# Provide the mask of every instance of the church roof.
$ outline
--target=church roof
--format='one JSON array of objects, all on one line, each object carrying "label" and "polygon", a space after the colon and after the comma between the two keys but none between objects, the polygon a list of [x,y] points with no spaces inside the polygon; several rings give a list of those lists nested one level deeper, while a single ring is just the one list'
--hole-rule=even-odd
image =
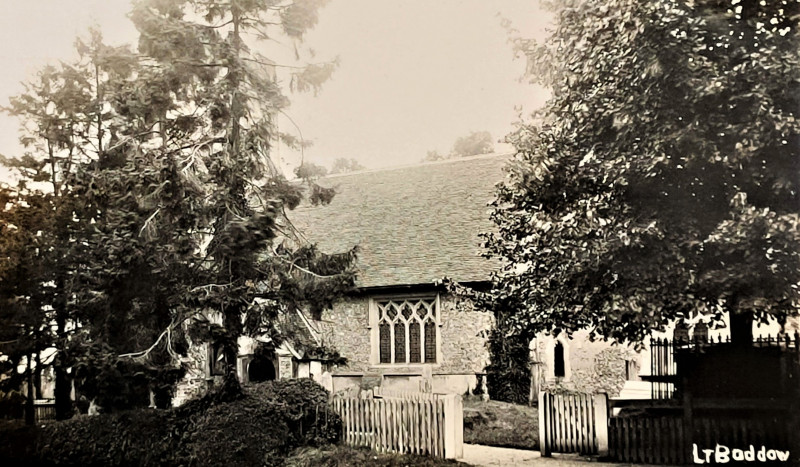
[{"label": "church roof", "polygon": [[355,245],[359,245],[357,286],[363,288],[429,284],[446,276],[461,282],[485,281],[497,263],[483,258],[479,233],[493,230],[488,203],[494,198],[495,185],[503,179],[503,167],[510,156],[491,154],[388,169],[342,174],[327,177],[319,181],[321,185],[335,188],[337,194],[329,205],[321,206],[302,205],[289,215],[295,226],[312,242],[317,244],[326,253],[342,252]]}]

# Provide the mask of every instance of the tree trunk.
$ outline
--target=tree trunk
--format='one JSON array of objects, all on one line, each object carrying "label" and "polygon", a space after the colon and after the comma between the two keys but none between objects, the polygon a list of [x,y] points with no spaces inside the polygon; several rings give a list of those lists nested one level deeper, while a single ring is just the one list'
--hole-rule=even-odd
[{"label": "tree trunk", "polygon": [[[223,344],[222,349],[224,357],[225,372],[223,378],[223,384],[221,390],[221,395],[224,399],[229,400],[237,398],[242,393],[237,371],[238,347],[238,339],[235,337],[232,339],[226,339]],[[242,314],[239,307],[235,307],[225,311],[223,315],[223,325],[228,332],[230,336],[241,336],[242,330],[241,318]]]},{"label": "tree trunk", "polygon": [[32,363],[33,355],[29,354],[27,357],[26,372],[27,392],[27,396],[25,412],[25,423],[32,426],[35,422],[34,405],[34,389],[33,378]]},{"label": "tree trunk", "polygon": [[749,346],[752,344],[753,336],[752,328],[754,319],[752,312],[741,312],[737,313],[733,312],[729,312],[731,342],[735,345],[740,346]]},{"label": "tree trunk", "polygon": [[63,346],[62,342],[66,341],[62,339],[65,333],[66,322],[64,310],[57,310],[56,315],[57,333],[56,338],[57,346],[57,352],[53,364],[55,379],[55,386],[54,391],[56,420],[65,420],[71,418],[73,414],[71,396],[71,382],[66,370],[66,364],[64,357]]},{"label": "tree trunk", "polygon": [[35,397],[38,399],[43,399],[42,388],[42,365],[41,361],[40,352],[36,352],[34,359],[35,367],[35,372],[33,376],[34,387],[35,391]]}]

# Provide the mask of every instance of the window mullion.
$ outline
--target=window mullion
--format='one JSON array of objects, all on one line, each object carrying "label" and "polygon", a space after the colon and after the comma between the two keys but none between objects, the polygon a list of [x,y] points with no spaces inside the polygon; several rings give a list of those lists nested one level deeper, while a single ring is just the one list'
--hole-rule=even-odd
[{"label": "window mullion", "polygon": [[396,362],[395,353],[395,329],[394,322],[390,320],[389,324],[390,334],[390,363],[394,364]]},{"label": "window mullion", "polygon": [[409,326],[410,320],[405,320],[405,324],[404,328],[405,334],[405,343],[406,341],[405,349],[405,353],[406,357],[405,360],[407,363],[411,363],[410,354],[410,349],[411,345],[410,338],[410,333]]}]

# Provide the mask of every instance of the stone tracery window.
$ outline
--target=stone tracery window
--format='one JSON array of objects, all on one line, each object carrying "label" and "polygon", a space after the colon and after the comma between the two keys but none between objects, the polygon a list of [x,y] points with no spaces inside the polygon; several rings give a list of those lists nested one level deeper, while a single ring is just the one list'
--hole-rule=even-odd
[{"label": "stone tracery window", "polygon": [[378,331],[377,336],[379,340],[378,345],[379,363],[386,364],[421,363],[435,363],[438,333],[436,324],[438,311],[436,298],[395,299],[376,300]]}]

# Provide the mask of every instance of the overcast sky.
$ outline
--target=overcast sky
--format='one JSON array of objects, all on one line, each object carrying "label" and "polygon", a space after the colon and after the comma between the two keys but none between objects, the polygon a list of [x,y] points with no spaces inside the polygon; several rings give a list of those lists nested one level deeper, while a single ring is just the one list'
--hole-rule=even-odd
[{"label": "overcast sky", "polygon": [[[354,158],[370,168],[416,163],[431,149],[447,154],[456,138],[472,131],[488,131],[498,140],[510,131],[521,107],[526,114],[544,102],[545,92],[519,80],[524,68],[523,60],[515,60],[498,15],[509,18],[525,37],[543,37],[547,17],[538,8],[538,0],[333,0],[321,10],[318,26],[306,37],[305,46],[315,49],[319,60],[338,56],[342,64],[319,94],[291,96],[292,104],[288,112],[305,137],[315,144],[304,153],[308,161],[329,166],[336,157]],[[4,13],[0,18],[0,102],[6,105],[9,96],[22,92],[21,81],[29,80],[44,64],[74,58],[73,41],[93,24],[99,25],[108,44],[135,43],[137,33],[127,19],[129,0],[27,0],[3,2]],[[11,156],[19,152],[17,122],[3,114],[0,118],[0,153]],[[290,165],[298,162],[299,156],[283,149],[280,154]],[[282,130],[293,131],[292,124],[283,121]]]}]

